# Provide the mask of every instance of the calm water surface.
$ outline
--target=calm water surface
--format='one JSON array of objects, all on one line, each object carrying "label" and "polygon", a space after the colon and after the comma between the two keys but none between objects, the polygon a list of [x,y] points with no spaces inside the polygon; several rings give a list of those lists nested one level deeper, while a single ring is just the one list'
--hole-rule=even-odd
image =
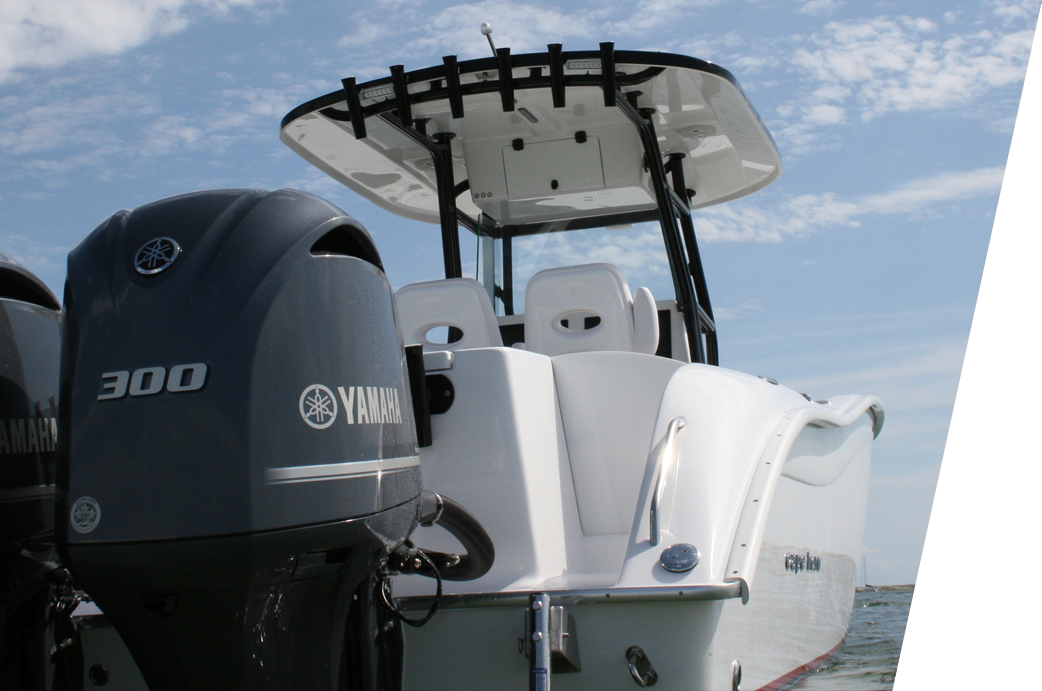
[{"label": "calm water surface", "polygon": [[837,657],[789,689],[804,691],[844,691],[944,689],[951,691],[975,691],[979,689],[1042,689],[1042,583],[1010,583],[889,588],[858,593],[845,645]]}]

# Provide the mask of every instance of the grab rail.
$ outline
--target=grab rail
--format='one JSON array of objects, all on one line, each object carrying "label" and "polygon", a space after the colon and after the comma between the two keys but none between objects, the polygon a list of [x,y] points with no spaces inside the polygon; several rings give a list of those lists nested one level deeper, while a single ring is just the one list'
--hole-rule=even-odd
[{"label": "grab rail", "polygon": [[675,418],[670,421],[667,429],[659,456],[656,462],[656,475],[654,491],[652,496],[650,512],[650,541],[652,546],[657,546],[660,540],[659,531],[659,506],[665,486],[665,479],[674,462],[676,455],[676,438],[678,431],[686,425],[681,418]]}]

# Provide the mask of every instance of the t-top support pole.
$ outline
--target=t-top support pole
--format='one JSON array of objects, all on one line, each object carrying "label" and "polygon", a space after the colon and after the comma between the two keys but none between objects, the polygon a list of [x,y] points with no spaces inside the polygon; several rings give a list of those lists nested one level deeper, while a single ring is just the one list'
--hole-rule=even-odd
[{"label": "t-top support pole", "polygon": [[614,103],[634,124],[639,132],[650,173],[659,213],[659,217],[677,295],[678,308],[682,313],[687,331],[691,362],[707,363],[706,355],[703,349],[701,323],[698,312],[698,304],[679,231],[677,217],[670,194],[653,120],[657,110],[643,107],[639,112],[620,92]]}]

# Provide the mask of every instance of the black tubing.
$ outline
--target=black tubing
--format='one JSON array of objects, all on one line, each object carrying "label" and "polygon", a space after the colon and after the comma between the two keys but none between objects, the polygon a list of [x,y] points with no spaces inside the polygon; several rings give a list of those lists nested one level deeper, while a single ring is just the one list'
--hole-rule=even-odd
[{"label": "black tubing", "polygon": [[[460,542],[465,550],[465,554],[449,554],[426,550],[417,550],[408,539],[390,558],[392,568],[400,573],[412,573],[434,578],[439,574],[442,580],[457,581],[474,580],[486,574],[494,564],[495,552],[492,540],[476,518],[459,504],[448,498],[426,490],[428,501],[421,504],[426,515],[420,517],[422,525],[441,525]],[[417,558],[416,551],[423,551],[425,558]]]},{"label": "black tubing", "polygon": [[[466,553],[459,556],[459,563],[440,570],[443,580],[461,581],[473,580],[485,575],[492,567],[495,557],[495,551],[493,542],[478,520],[459,504],[442,495],[443,509],[435,523],[445,528],[463,545]],[[440,553],[428,552],[428,556],[438,564]]]}]

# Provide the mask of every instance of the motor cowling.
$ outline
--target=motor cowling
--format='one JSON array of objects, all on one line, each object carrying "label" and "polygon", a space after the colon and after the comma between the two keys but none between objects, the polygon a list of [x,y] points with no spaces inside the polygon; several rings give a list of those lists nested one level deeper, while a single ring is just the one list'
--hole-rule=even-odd
[{"label": "motor cowling", "polygon": [[60,305],[46,285],[8,256],[0,253],[0,422],[0,544],[7,544],[50,533],[53,529],[54,474],[56,457],[58,374],[60,343]]},{"label": "motor cowling", "polygon": [[0,689],[43,689],[50,674],[45,650],[52,585],[47,577],[54,568],[53,539],[60,328],[60,307],[57,300],[42,281],[5,254],[0,253],[0,671]]},{"label": "motor cowling", "polygon": [[345,669],[345,626],[356,591],[365,591],[375,569],[416,525],[421,487],[412,407],[401,339],[395,325],[393,295],[372,240],[358,223],[324,200],[299,191],[219,190],[182,195],[112,215],[70,254],[66,287],[60,400],[57,540],[64,563],[119,630],[151,689],[335,689],[355,672]]}]

